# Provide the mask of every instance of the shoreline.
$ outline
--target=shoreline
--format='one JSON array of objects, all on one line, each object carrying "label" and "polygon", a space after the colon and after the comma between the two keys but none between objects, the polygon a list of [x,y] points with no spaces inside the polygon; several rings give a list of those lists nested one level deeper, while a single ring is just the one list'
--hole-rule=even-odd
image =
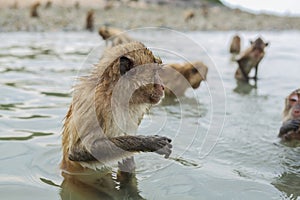
[{"label": "shoreline", "polygon": [[[72,4],[57,4],[53,3],[49,8],[44,7],[47,2],[43,1],[37,10],[40,17],[34,18],[30,17],[30,10],[29,5],[15,8],[4,6],[0,6],[0,32],[35,31],[41,32],[50,31],[84,31],[87,12],[92,8],[94,12],[94,31],[98,31],[98,28],[105,25],[126,29],[149,27],[163,27],[181,31],[228,31],[232,30],[241,31],[257,31],[292,30],[300,30],[300,17],[287,17],[264,14],[253,14],[237,9],[233,9],[220,5],[210,4],[203,9],[202,7],[185,7],[169,4],[159,5],[155,4],[137,3],[124,4],[120,3],[116,4],[100,4],[97,6],[87,6],[88,1],[77,8]],[[193,17],[187,20],[187,15],[192,13]]]}]

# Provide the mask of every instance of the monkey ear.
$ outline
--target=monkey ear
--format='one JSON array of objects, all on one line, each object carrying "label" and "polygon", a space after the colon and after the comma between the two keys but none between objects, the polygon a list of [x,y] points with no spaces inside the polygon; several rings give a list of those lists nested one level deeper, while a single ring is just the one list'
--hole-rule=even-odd
[{"label": "monkey ear", "polygon": [[119,67],[120,69],[120,74],[123,75],[133,67],[133,63],[132,60],[124,56],[120,57],[119,61],[120,65]]}]

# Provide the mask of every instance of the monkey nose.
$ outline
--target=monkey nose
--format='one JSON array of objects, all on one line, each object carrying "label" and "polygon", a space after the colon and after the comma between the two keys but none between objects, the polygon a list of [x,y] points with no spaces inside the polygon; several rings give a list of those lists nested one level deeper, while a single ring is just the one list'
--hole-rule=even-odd
[{"label": "monkey nose", "polygon": [[296,109],[293,111],[293,115],[297,117],[299,117],[300,115],[300,109]]},{"label": "monkey nose", "polygon": [[154,88],[159,89],[163,91],[164,90],[164,86],[160,84],[155,83],[154,86]]}]

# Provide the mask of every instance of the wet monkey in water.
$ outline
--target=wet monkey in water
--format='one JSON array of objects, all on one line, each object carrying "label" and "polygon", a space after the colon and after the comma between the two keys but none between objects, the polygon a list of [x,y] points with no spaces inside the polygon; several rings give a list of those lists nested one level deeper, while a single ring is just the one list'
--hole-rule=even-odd
[{"label": "wet monkey in water", "polygon": [[[250,41],[251,46],[243,52],[239,58],[235,60],[238,64],[238,69],[236,70],[235,77],[238,80],[249,82],[249,79],[254,79],[256,82],[257,78],[258,66],[260,62],[263,58],[265,54],[264,49],[269,45],[268,41],[266,44],[259,36],[254,42]],[[255,73],[254,77],[249,77],[249,74],[253,68],[255,69]]]},{"label": "wet monkey in water", "polygon": [[300,93],[300,89],[298,89],[294,91],[285,99],[285,107],[283,113],[283,123],[280,129],[279,136],[280,137],[285,140],[290,140],[295,139],[300,140]]},{"label": "wet monkey in water", "polygon": [[[140,152],[154,152],[168,158],[171,153],[171,138],[155,135],[136,135],[137,129],[145,113],[155,104],[159,103],[164,94],[164,88],[161,84],[158,72],[161,68],[161,60],[153,55],[142,43],[132,42],[106,49],[99,61],[95,66],[91,74],[80,78],[79,82],[74,86],[73,98],[65,119],[62,136],[62,144],[63,156],[61,164],[62,174],[64,180],[61,185],[62,189],[60,194],[62,199],[85,199],[89,200],[100,199],[123,199],[127,197],[131,199],[143,199],[139,194],[135,172],[134,154]],[[114,168],[118,168],[117,173]]]},{"label": "wet monkey in water", "polygon": [[30,14],[30,16],[34,18],[38,18],[39,16],[38,9],[40,6],[41,5],[40,2],[35,2],[35,3],[31,5]]},{"label": "wet monkey in water", "polygon": [[232,39],[231,46],[230,44],[230,49],[229,49],[231,54],[232,54],[236,55],[240,53],[241,43],[241,38],[237,35],[235,35]]},{"label": "wet monkey in water", "polygon": [[[79,82],[74,88],[73,100],[65,119],[62,137],[63,157],[61,164],[62,169],[68,171],[83,171],[88,168],[89,169],[102,168],[115,161],[119,161],[127,158],[138,152],[154,152],[163,155],[167,158],[171,153],[171,139],[156,135],[150,136],[134,135],[145,113],[150,109],[152,105],[157,104],[163,98],[164,92],[164,88],[161,84],[158,72],[161,67],[161,60],[153,55],[142,43],[136,42],[132,42],[110,48],[105,51],[99,62],[95,67],[91,75],[82,77]],[[122,98],[125,98],[132,87],[136,88],[129,99],[128,107],[126,112],[120,108],[116,108],[111,104],[114,102],[118,105],[123,105]],[[122,88],[115,94],[118,82],[123,81]],[[120,117],[119,122],[115,117]],[[112,95],[117,95],[118,98]]]}]

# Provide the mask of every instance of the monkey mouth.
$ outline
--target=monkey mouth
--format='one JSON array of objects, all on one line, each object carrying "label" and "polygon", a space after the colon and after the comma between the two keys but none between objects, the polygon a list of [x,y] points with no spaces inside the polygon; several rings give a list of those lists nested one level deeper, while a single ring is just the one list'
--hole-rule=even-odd
[{"label": "monkey mouth", "polygon": [[200,85],[200,82],[193,84],[192,87],[193,89],[197,89]]},{"label": "monkey mouth", "polygon": [[293,115],[295,118],[299,118],[300,116],[300,109],[296,109],[293,111]]},{"label": "monkey mouth", "polygon": [[164,94],[165,93],[161,94],[151,94],[149,97],[149,99],[152,104],[156,104],[159,103],[162,98],[163,98]]}]

